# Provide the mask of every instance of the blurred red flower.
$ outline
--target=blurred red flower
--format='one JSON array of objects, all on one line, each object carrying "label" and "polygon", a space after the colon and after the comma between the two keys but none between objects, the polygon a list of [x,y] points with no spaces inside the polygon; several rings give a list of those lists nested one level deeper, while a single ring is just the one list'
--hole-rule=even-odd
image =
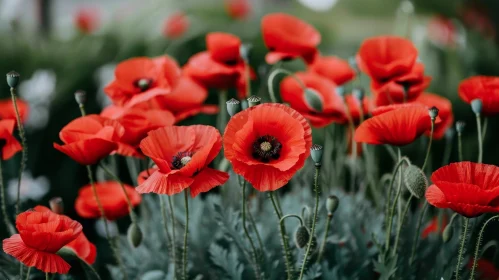
[{"label": "blurred red flower", "polygon": [[310,153],[312,142],[311,129],[305,118],[299,113],[286,105],[274,103],[266,103],[246,109],[233,116],[227,125],[224,136],[224,150],[226,158],[231,162],[234,172],[242,176],[255,188],[260,191],[274,191],[284,186],[303,165]]},{"label": "blurred red flower", "polygon": [[485,213],[499,213],[499,167],[492,165],[469,162],[457,162],[440,168],[433,173],[431,177],[432,184],[426,191],[426,199],[432,205],[438,208],[449,208],[458,213],[466,217],[474,217],[479,216]]},{"label": "blurred red flower", "polygon": [[95,31],[99,26],[99,11],[95,8],[82,8],[77,11],[77,12],[74,18],[74,23],[80,32],[85,34],[89,34]]},{"label": "blurred red flower", "polygon": [[[364,119],[367,119],[368,114],[372,111],[373,106],[372,101],[369,97],[365,97],[362,101],[362,106],[360,101],[352,94],[348,94],[343,98],[345,99],[343,107],[348,106],[349,114],[350,112],[350,117],[354,125],[359,124],[361,119],[361,112]],[[349,124],[350,121],[346,112],[345,112],[342,118],[338,122],[341,124]]]},{"label": "blurred red flower", "polygon": [[333,56],[318,56],[315,60],[313,64],[309,65],[309,70],[310,70],[328,79],[336,84],[336,85],[340,86],[352,80],[355,76],[355,71],[346,60]]},{"label": "blurred red flower", "polygon": [[494,115],[499,113],[499,77],[487,76],[474,76],[461,81],[458,89],[460,98],[464,101],[469,104],[472,100],[476,99],[480,99],[483,104],[482,113],[487,116]]},{"label": "blurred red flower", "polygon": [[[499,269],[495,266],[493,262],[488,260],[484,258],[482,258],[477,261],[477,265],[475,279],[480,280],[495,280],[499,279]],[[473,261],[472,257],[469,261],[468,265],[467,265],[469,269],[471,269],[473,265]]]},{"label": "blurred red flower", "polygon": [[[454,122],[454,118],[452,110],[452,104],[449,99],[435,94],[429,93],[423,93],[413,102],[417,103],[422,104],[430,108],[434,106],[439,109],[438,118],[439,116],[440,121],[436,123],[434,129],[433,138],[438,140],[443,138],[447,130],[452,126]],[[431,132],[426,132],[426,135],[430,135]]]},{"label": "blurred red flower", "polygon": [[456,26],[452,20],[441,15],[433,16],[428,23],[427,28],[427,35],[429,40],[436,45],[440,47],[455,47],[458,39],[458,32]]},{"label": "blurred red flower", "polygon": [[207,167],[213,161],[220,151],[222,145],[220,134],[216,128],[210,126],[200,125],[194,125],[192,126],[174,126],[162,128],[149,132],[148,136],[141,142],[140,147],[143,153],[151,158],[158,165],[158,170],[153,173],[141,184],[136,188],[139,193],[152,193],[172,195],[189,188],[192,198],[202,192],[206,192],[217,186],[224,184],[229,178],[230,174]]},{"label": "blurred red flower", "polygon": [[225,0],[225,8],[229,16],[235,19],[243,19],[247,18],[250,14],[252,10],[252,8],[250,0]]},{"label": "blurred red flower", "polygon": [[188,17],[182,12],[176,12],[171,15],[165,20],[163,30],[163,35],[168,38],[178,38],[182,36],[188,29],[190,24],[189,21]]},{"label": "blurred red flower", "polygon": [[65,274],[69,272],[70,266],[62,257],[56,254],[60,249],[76,239],[82,233],[82,226],[77,222],[65,216],[56,214],[50,211],[46,212],[40,212],[29,210],[18,215],[16,219],[16,227],[20,233],[3,240],[3,248],[4,252],[14,257],[28,267],[35,267],[43,272]]},{"label": "blurred red flower", "polygon": [[0,160],[7,160],[14,156],[18,152],[22,150],[22,147],[15,137],[13,135],[14,128],[16,124],[14,120],[7,119],[5,120],[0,120]]},{"label": "blurred red flower", "polygon": [[318,54],[317,47],[321,40],[321,35],[313,26],[296,17],[283,13],[274,13],[264,16],[261,22],[263,39],[265,44],[269,51],[265,58],[268,64],[273,64],[279,61],[301,57],[309,64],[313,63]]},{"label": "blurred red flower", "polygon": [[373,112],[373,117],[361,123],[356,130],[354,138],[356,142],[360,142],[377,145],[382,144],[388,144],[398,146],[403,146],[411,143],[421,135],[430,129],[431,129],[431,120],[427,108],[422,105],[411,105],[398,108],[376,115],[376,112]]},{"label": "blurred red flower", "polygon": [[139,173],[138,178],[137,176],[137,181],[138,185],[140,185],[148,179],[155,171],[160,170],[156,167],[154,167],[145,170]]},{"label": "blurred red flower", "polygon": [[[14,106],[11,99],[6,99],[4,100],[0,100],[0,120],[10,119],[15,121],[17,127],[17,120],[15,111]],[[27,120],[29,112],[29,106],[25,101],[18,99],[17,100],[17,104],[21,120],[23,123]]]},{"label": "blurred red flower", "polygon": [[442,223],[439,228],[439,224],[438,217],[433,217],[429,224],[424,228],[421,234],[421,239],[426,239],[429,235],[434,233],[441,234],[442,234],[444,230],[448,223],[448,218],[444,214],[443,218]]},{"label": "blurred red flower", "polygon": [[[99,199],[102,204],[104,211],[107,220],[116,220],[129,214],[129,210],[125,195],[119,183],[114,181],[107,181],[105,182],[97,182],[95,185]],[[79,216],[90,219],[96,219],[102,217],[94,195],[91,185],[86,185],[79,190],[78,196],[75,201],[75,209]],[[135,191],[133,187],[128,185],[124,185],[128,197],[131,203],[134,207],[141,203],[141,195]]]}]

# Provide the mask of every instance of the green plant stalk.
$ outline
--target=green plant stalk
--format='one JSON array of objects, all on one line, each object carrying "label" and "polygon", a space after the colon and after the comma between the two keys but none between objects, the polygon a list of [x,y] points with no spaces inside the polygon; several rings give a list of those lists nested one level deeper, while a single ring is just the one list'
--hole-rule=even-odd
[{"label": "green plant stalk", "polygon": [[425,201],[419,216],[417,225],[411,250],[411,255],[409,261],[409,265],[412,265],[415,255],[419,239],[420,231],[422,224],[423,219],[429,204],[428,203],[426,199]]},{"label": "green plant stalk", "polygon": [[424,162],[421,169],[424,172],[426,166],[428,161],[431,149],[432,143],[433,138],[434,128],[435,119],[432,119],[431,122],[431,130],[429,142],[427,149],[427,150]]},{"label": "green plant stalk", "polygon": [[406,216],[408,211],[410,207],[411,202],[414,196],[411,193],[411,195],[407,201],[404,209],[402,213],[400,222],[397,227],[397,231],[393,249],[392,254],[392,256],[395,256],[397,249],[400,237],[401,230]]},{"label": "green plant stalk", "polygon": [[185,224],[184,238],[183,249],[183,259],[182,268],[183,272],[182,277],[183,280],[187,280],[188,279],[187,270],[187,254],[188,240],[189,216],[188,197],[188,193],[187,188],[184,192],[185,210],[186,219]]},{"label": "green plant stalk", "polygon": [[480,114],[476,114],[477,129],[478,143],[478,163],[482,163],[483,155],[483,144],[482,133],[482,129],[480,117]]},{"label": "green plant stalk", "polygon": [[250,67],[251,69],[249,62],[245,61],[245,69],[246,87],[246,97],[248,97],[252,95],[251,92],[251,72]]},{"label": "green plant stalk", "polygon": [[482,243],[483,233],[488,224],[489,223],[495,219],[499,219],[499,215],[497,215],[490,218],[485,222],[480,231],[478,237],[476,245],[475,250],[473,261],[473,264],[470,276],[470,280],[476,279],[475,278],[475,272],[477,265],[481,243]]},{"label": "green plant stalk", "polygon": [[12,224],[9,219],[6,208],[5,191],[5,187],[3,181],[2,157],[1,146],[0,148],[0,187],[1,205],[1,209],[5,225],[8,230],[10,234],[11,235],[15,234],[13,225]]},{"label": "green plant stalk", "polygon": [[281,216],[283,215],[283,212],[281,207],[279,195],[277,191],[276,192],[275,201],[278,209]]},{"label": "green plant stalk", "polygon": [[223,132],[227,123],[227,116],[228,114],[226,101],[227,103],[228,92],[225,90],[221,90],[219,93],[219,105],[220,113],[218,116],[218,127],[219,131]]},{"label": "green plant stalk", "polygon": [[463,157],[462,140],[462,133],[458,132],[458,157],[459,161],[463,161]]},{"label": "green plant stalk", "polygon": [[173,202],[171,196],[168,196],[168,202],[170,210],[171,219],[172,229],[172,250],[173,260],[174,268],[173,266],[174,272],[174,278],[178,277],[177,276],[177,267],[176,262],[177,264],[176,251],[176,242],[175,223],[175,218]]},{"label": "green plant stalk", "polygon": [[485,137],[487,132],[488,122],[488,118],[486,118],[484,117],[483,125],[482,140],[483,142],[485,139]]},{"label": "green plant stalk", "polygon": [[294,218],[298,219],[300,223],[301,226],[305,225],[304,224],[303,220],[299,215],[293,214],[289,214],[284,216],[280,219],[280,223],[282,223],[286,220],[285,219],[293,217]]},{"label": "green plant stalk", "polygon": [[110,235],[107,221],[103,207],[99,197],[98,198],[97,190],[95,185],[95,181],[93,177],[90,165],[86,165],[89,180],[92,188],[93,194],[97,204],[104,226],[106,237],[108,241],[113,252],[114,256],[123,275],[123,279],[128,279],[128,276],[125,269],[120,256],[121,256],[118,248],[113,241]]},{"label": "green plant stalk", "polygon": [[293,280],[294,278],[294,269],[292,265],[291,256],[290,252],[289,251],[289,246],[288,239],[286,235],[286,229],[284,224],[280,222],[280,221],[282,217],[276,204],[275,199],[273,193],[273,191],[269,192],[269,194],[271,201],[273,206],[279,222],[279,228],[280,232],[284,256],[287,275],[287,280]]},{"label": "green plant stalk", "polygon": [[273,81],[278,74],[285,74],[292,77],[295,81],[297,81],[300,86],[304,91],[306,90],[306,86],[305,85],[295,74],[290,71],[280,68],[279,68],[272,71],[269,76],[267,82],[270,98],[273,103],[277,103],[278,101],[275,93],[273,87]]},{"label": "green plant stalk", "polygon": [[[350,191],[354,192],[356,175],[355,166],[357,155],[357,147],[356,143],[354,139],[355,131],[355,127],[351,114],[350,110],[344,98],[343,100],[345,111],[348,119],[349,127],[351,134],[352,155],[353,161],[353,166],[351,169],[351,182]],[[347,146],[348,148],[348,143]]]},{"label": "green plant stalk", "polygon": [[247,205],[247,211],[248,217],[252,226],[257,237],[257,242],[258,240],[260,252],[263,252],[264,248],[262,240],[259,232],[252,214],[249,208],[248,203],[246,203]]},{"label": "green plant stalk", "polygon": [[23,125],[17,104],[16,89],[11,87],[10,89],[14,110],[16,115],[16,119],[17,125],[19,131],[19,135],[21,139],[22,152],[22,156],[20,165],[18,182],[17,195],[15,211],[16,211],[16,215],[20,213],[20,192],[22,176],[26,164],[27,158],[28,148],[27,146],[25,133]]},{"label": "green plant stalk", "polygon": [[133,224],[137,224],[136,217],[133,211],[133,206],[127,193],[124,185],[120,179],[110,170],[103,164],[101,163],[100,165],[106,173],[116,181],[120,186],[125,197],[129,210],[129,215]]},{"label": "green plant stalk", "polygon": [[[26,275],[26,280],[29,280],[30,275],[31,267],[28,267],[27,276]],[[20,279],[22,279],[22,273],[20,276]]]},{"label": "green plant stalk", "polygon": [[327,239],[331,222],[333,215],[329,215],[328,213],[328,217],[326,221],[326,227],[323,240],[320,248],[317,260],[317,263],[321,263],[320,262],[323,256]]},{"label": "green plant stalk", "polygon": [[86,112],[83,104],[80,104],[79,107],[82,117],[83,116],[87,115],[86,114]]},{"label": "green plant stalk", "polygon": [[45,279],[48,280],[49,280],[49,274],[47,271],[45,274]]},{"label": "green plant stalk", "polygon": [[452,150],[453,144],[452,138],[450,138],[446,137],[446,140],[442,162],[441,166],[447,165],[449,163]]},{"label": "green plant stalk", "polygon": [[311,252],[312,244],[315,231],[315,228],[317,220],[319,204],[319,180],[320,168],[321,168],[320,164],[316,164],[315,170],[314,183],[314,189],[316,194],[315,199],[315,206],[313,219],[312,224],[310,235],[303,261],[300,273],[299,280],[303,279],[304,274],[306,265],[308,260],[308,258]]},{"label": "green plant stalk", "polygon": [[469,222],[469,218],[463,217],[464,221],[464,228],[461,235],[461,243],[460,245],[458,257],[455,272],[456,276],[455,280],[459,280],[459,275],[462,262],[463,259],[464,249],[466,243],[466,239]]},{"label": "green plant stalk", "polygon": [[175,267],[175,259],[173,255],[172,245],[171,242],[171,237],[168,228],[167,216],[165,203],[163,195],[159,194],[161,195],[158,195],[160,200],[160,205],[162,216],[162,221],[165,232],[166,239],[168,248],[172,253],[172,262]]},{"label": "green plant stalk", "polygon": [[244,232],[250,244],[252,251],[253,257],[253,261],[252,261],[255,274],[255,279],[259,279],[261,278],[261,274],[260,269],[258,263],[258,254],[253,241],[251,237],[247,228],[246,221],[246,180],[243,180],[242,187],[242,221]]}]

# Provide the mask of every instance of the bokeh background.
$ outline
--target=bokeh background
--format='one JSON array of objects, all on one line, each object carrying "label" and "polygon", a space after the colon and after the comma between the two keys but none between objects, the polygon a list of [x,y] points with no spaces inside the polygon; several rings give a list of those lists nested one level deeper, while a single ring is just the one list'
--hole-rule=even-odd
[{"label": "bokeh background", "polygon": [[[205,49],[204,36],[210,31],[223,31],[233,33],[241,37],[243,42],[252,44],[251,63],[259,75],[253,86],[263,98],[267,100],[265,74],[268,67],[264,61],[265,48],[260,33],[260,19],[265,14],[278,11],[290,13],[304,19],[319,29],[323,37],[320,49],[324,54],[339,56],[346,59],[354,56],[363,38],[384,34],[395,34],[411,38],[418,48],[427,73],[434,78],[428,91],[448,97],[452,101],[456,120],[466,120],[464,156],[468,160],[476,156],[476,125],[470,108],[457,97],[457,86],[460,80],[474,74],[499,75],[499,38],[497,33],[499,24],[499,1],[433,0],[241,0],[151,0],[143,1],[119,0],[93,1],[63,0],[0,0],[0,74],[15,70],[21,74],[20,97],[30,104],[30,113],[26,125],[29,150],[28,164],[23,179],[22,193],[24,209],[39,204],[45,204],[54,196],[63,197],[67,214],[78,219],[72,206],[79,187],[87,183],[86,169],[53,148],[53,143],[58,141],[58,131],[80,113],[74,99],[74,91],[83,90],[88,93],[87,113],[99,113],[109,102],[102,89],[113,78],[115,65],[122,60],[137,56],[156,56],[167,54],[175,58],[182,65],[194,54]],[[497,118],[491,118],[485,142],[484,162],[499,164],[498,123]],[[17,172],[21,154],[4,164],[4,177],[10,199],[15,196]],[[185,122],[192,123],[215,124],[215,116],[200,115]],[[172,36],[171,29],[177,30],[179,24],[175,17],[184,14],[185,31],[181,28],[179,36]],[[5,82],[0,82],[0,99],[9,98],[9,88]],[[89,240],[95,240],[96,232],[83,221]],[[286,63],[285,68],[298,70],[304,67],[299,63]],[[216,105],[218,96],[214,92],[207,101]],[[419,153],[425,146],[420,144],[408,152]],[[440,166],[441,157],[433,156],[433,166]],[[435,145],[436,154],[443,149],[444,141]],[[369,82],[365,76],[359,81],[368,89]],[[0,234],[2,238],[7,234],[2,227]],[[455,149],[450,157],[456,161]],[[9,211],[13,211],[12,198]]]}]

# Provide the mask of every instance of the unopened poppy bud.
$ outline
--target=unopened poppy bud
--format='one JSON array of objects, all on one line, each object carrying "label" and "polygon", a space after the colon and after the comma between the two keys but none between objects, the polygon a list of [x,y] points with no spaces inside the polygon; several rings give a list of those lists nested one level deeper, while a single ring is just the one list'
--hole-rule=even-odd
[{"label": "unopened poppy bud", "polygon": [[442,238],[444,243],[446,243],[450,241],[451,238],[452,240],[453,234],[453,230],[452,223],[450,223],[446,225],[442,233]]},{"label": "unopened poppy bud", "polygon": [[321,97],[319,93],[315,90],[311,88],[306,88],[305,91],[305,100],[308,105],[314,110],[318,112],[322,112],[323,110],[323,102]]},{"label": "unopened poppy bud", "polygon": [[257,96],[253,95],[248,98],[247,99],[248,103],[248,107],[251,107],[261,104],[261,98]]},{"label": "unopened poppy bud", "polygon": [[51,208],[52,212],[59,214],[63,214],[64,212],[64,208],[63,201],[61,197],[54,197],[56,198],[52,198],[49,202],[50,210]]},{"label": "unopened poppy bud", "polygon": [[134,248],[138,247],[141,243],[143,238],[143,236],[142,232],[140,228],[137,224],[133,223],[129,226],[127,233],[127,236],[130,243]]},{"label": "unopened poppy bud", "polygon": [[456,130],[460,135],[463,131],[464,133],[464,130],[466,123],[463,121],[457,121],[456,124]]},{"label": "unopened poppy bud", "polygon": [[77,103],[77,104],[81,106],[85,104],[86,100],[86,92],[81,90],[77,90],[79,91],[76,91],[74,95],[75,95],[75,99]]},{"label": "unopened poppy bud", "polygon": [[426,189],[428,186],[428,182],[426,177],[423,171],[418,167],[414,165],[410,165],[406,167],[404,175],[405,184],[408,189],[412,195],[419,199],[424,196]]},{"label": "unopened poppy bud", "polygon": [[233,98],[226,102],[227,110],[228,114],[232,117],[233,116],[239,112],[241,111],[241,102]]},{"label": "unopened poppy bud", "polygon": [[362,101],[364,99],[365,93],[364,89],[359,87],[352,89],[352,93],[354,96],[358,101]]},{"label": "unopened poppy bud", "polygon": [[483,104],[481,100],[479,99],[475,99],[471,101],[471,107],[473,112],[477,115],[479,115],[482,111]]},{"label": "unopened poppy bud", "polygon": [[323,148],[322,146],[317,144],[313,144],[310,149],[310,154],[312,159],[315,163],[316,165],[320,165],[321,163],[323,152]]},{"label": "unopened poppy bud", "polygon": [[328,197],[326,201],[326,208],[328,212],[328,215],[330,215],[334,214],[337,209],[339,205],[339,199],[337,196],[333,195],[332,195]]},{"label": "unopened poppy bud", "polygon": [[240,47],[240,55],[243,60],[247,62],[249,61],[249,57],[251,49],[252,49],[252,45],[250,44],[242,44]]},{"label": "unopened poppy bud", "polygon": [[434,121],[437,117],[439,112],[439,109],[436,107],[434,106],[429,109],[429,114],[430,118]]},{"label": "unopened poppy bud", "polygon": [[306,226],[299,226],[296,230],[294,235],[294,239],[295,243],[298,248],[303,248],[307,245],[310,238],[310,233]]},{"label": "unopened poppy bud", "polygon": [[20,78],[20,74],[14,71],[12,71],[6,74],[7,80],[7,84],[12,88],[16,88],[19,83]]}]

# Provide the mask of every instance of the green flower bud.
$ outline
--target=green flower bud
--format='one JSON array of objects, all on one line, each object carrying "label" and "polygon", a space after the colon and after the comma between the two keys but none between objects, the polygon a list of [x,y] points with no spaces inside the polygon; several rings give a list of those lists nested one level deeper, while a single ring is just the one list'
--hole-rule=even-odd
[{"label": "green flower bud", "polygon": [[86,100],[86,92],[81,90],[77,90],[79,91],[76,91],[74,95],[75,95],[75,99],[77,103],[77,104],[81,106],[85,104]]},{"label": "green flower bud", "polygon": [[426,189],[428,186],[428,182],[426,177],[423,171],[418,167],[414,165],[410,165],[406,167],[404,176],[405,184],[408,189],[412,195],[419,199],[424,196]]},{"label": "green flower bud", "polygon": [[61,197],[55,197],[50,200],[49,203],[50,208],[52,211],[53,212],[57,214],[63,214],[64,212],[64,208],[63,201]]},{"label": "green flower bud", "polygon": [[479,99],[475,99],[471,101],[471,107],[473,112],[477,115],[478,115],[482,112],[483,104],[481,100]]},{"label": "green flower bud", "polygon": [[257,96],[253,95],[248,98],[247,99],[248,103],[248,107],[251,107],[261,104],[261,98]]},{"label": "green flower bud", "polygon": [[15,88],[18,86],[20,78],[20,74],[14,71],[12,71],[6,74],[7,79],[7,83],[11,88]]},{"label": "green flower bud", "polygon": [[323,152],[323,148],[322,146],[317,144],[313,144],[310,149],[311,154],[310,154],[312,158],[316,165],[320,165],[321,163]]},{"label": "green flower bud", "polygon": [[296,230],[294,235],[294,239],[295,243],[298,248],[303,248],[307,245],[310,238],[310,233],[306,226],[299,226]]},{"label": "green flower bud", "polygon": [[447,224],[443,231],[442,236],[443,242],[446,243],[450,241],[451,238],[452,240],[453,234],[453,230],[452,223],[448,223],[450,224]]},{"label": "green flower bud", "polygon": [[133,223],[129,226],[129,227],[127,231],[127,236],[130,243],[134,248],[138,247],[141,243],[143,238],[143,236],[142,232],[140,228],[137,224]]},{"label": "green flower bud", "polygon": [[306,88],[308,89],[305,89],[305,100],[308,105],[314,110],[318,112],[322,112],[323,110],[323,103],[322,98],[319,93],[315,90],[310,88]]},{"label": "green flower bud", "polygon": [[327,198],[326,203],[326,208],[328,212],[328,216],[330,213],[331,215],[334,214],[337,209],[339,205],[339,199],[338,197],[334,195],[331,195]]},{"label": "green flower bud", "polygon": [[241,111],[241,102],[233,98],[226,102],[227,110],[228,114],[232,117],[233,116],[239,112]]}]

